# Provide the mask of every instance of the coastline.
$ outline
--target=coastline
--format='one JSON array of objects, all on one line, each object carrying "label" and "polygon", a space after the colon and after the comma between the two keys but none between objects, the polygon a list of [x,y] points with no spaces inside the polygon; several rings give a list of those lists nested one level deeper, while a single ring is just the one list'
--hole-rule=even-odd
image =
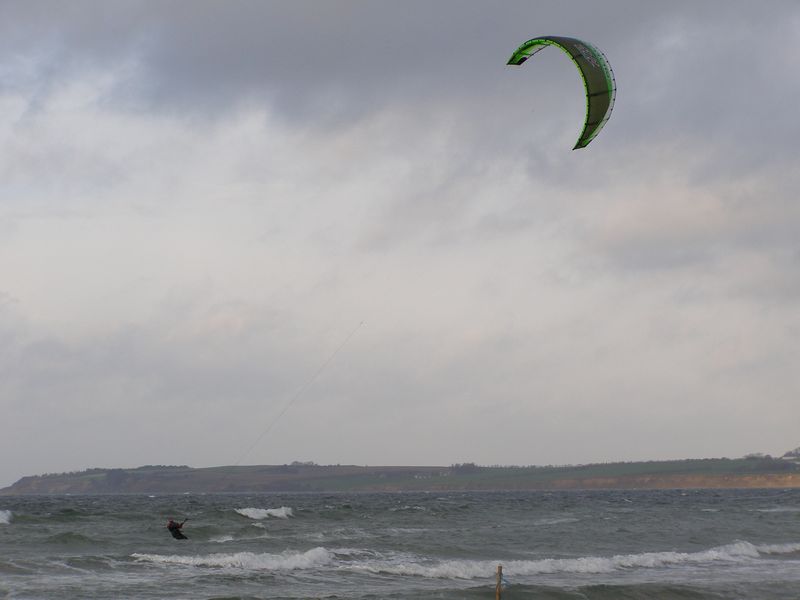
[{"label": "coastline", "polygon": [[800,464],[780,459],[761,458],[754,459],[697,459],[632,463],[614,463],[568,466],[524,467],[478,466],[471,463],[447,467],[427,466],[371,466],[302,464],[192,468],[187,466],[147,466],[130,469],[90,469],[78,472],[24,477],[12,485],[0,490],[0,495],[57,494],[162,494],[248,492],[401,492],[510,491],[664,489],[751,489],[800,488]]}]

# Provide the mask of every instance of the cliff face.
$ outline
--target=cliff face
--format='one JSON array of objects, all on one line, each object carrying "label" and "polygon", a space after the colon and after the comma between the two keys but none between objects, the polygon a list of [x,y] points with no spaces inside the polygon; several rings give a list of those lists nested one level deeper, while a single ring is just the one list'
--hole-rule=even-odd
[{"label": "cliff face", "polygon": [[10,487],[0,490],[0,494],[114,494],[159,493],[164,494],[232,492],[284,492],[507,490],[641,489],[800,488],[800,468],[784,461],[728,461],[724,458],[700,461],[680,461],[657,463],[627,463],[573,467],[484,467],[456,465],[452,467],[376,467],[295,465],[193,469],[185,467],[122,469],[93,469],[78,473],[25,477]]},{"label": "cliff face", "polygon": [[680,475],[577,479],[569,480],[558,480],[554,483],[558,489],[704,489],[767,488],[795,488],[800,487],[800,474],[754,474],[750,475]]}]

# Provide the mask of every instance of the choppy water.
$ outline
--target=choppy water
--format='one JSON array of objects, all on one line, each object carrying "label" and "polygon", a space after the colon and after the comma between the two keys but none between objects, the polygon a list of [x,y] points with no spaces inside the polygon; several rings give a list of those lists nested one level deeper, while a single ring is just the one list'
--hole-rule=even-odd
[{"label": "choppy water", "polygon": [[[503,599],[759,599],[800,599],[800,491],[706,491],[354,494],[232,494],[228,495],[0,497],[0,598],[29,599],[113,598],[230,599],[325,598],[350,599],[493,599],[495,566],[502,563],[507,581]],[[166,519],[187,517],[185,542],[172,539],[164,526]]]}]

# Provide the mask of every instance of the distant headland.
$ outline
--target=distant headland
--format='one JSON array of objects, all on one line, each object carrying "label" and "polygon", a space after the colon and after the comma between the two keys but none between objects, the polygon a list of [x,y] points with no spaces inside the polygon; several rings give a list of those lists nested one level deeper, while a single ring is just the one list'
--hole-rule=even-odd
[{"label": "distant headland", "polygon": [[247,492],[325,492],[533,490],[622,489],[759,488],[800,488],[800,447],[779,458],[758,454],[735,459],[718,458],[660,461],[606,463],[562,466],[482,466],[472,463],[455,464],[448,467],[430,466],[383,466],[321,465],[307,462],[265,466],[227,466],[200,468],[181,466],[148,465],[136,468],[94,468],[78,472],[27,476],[0,491],[1,495],[47,494],[161,494]]}]

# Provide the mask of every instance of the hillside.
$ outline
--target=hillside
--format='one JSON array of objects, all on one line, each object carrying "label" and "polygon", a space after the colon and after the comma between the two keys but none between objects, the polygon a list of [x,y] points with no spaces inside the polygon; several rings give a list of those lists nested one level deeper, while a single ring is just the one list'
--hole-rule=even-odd
[{"label": "hillside", "polygon": [[311,463],[294,463],[289,465],[194,468],[186,466],[145,466],[133,469],[108,469],[96,468],[78,472],[24,477],[9,487],[0,490],[3,495],[34,494],[97,494],[255,492],[418,491],[498,490],[636,489],[725,488],[778,488],[800,487],[800,466],[796,461],[765,456],[753,456],[740,459],[700,459],[535,467],[478,466],[470,463],[443,467],[420,467],[322,466]]}]

